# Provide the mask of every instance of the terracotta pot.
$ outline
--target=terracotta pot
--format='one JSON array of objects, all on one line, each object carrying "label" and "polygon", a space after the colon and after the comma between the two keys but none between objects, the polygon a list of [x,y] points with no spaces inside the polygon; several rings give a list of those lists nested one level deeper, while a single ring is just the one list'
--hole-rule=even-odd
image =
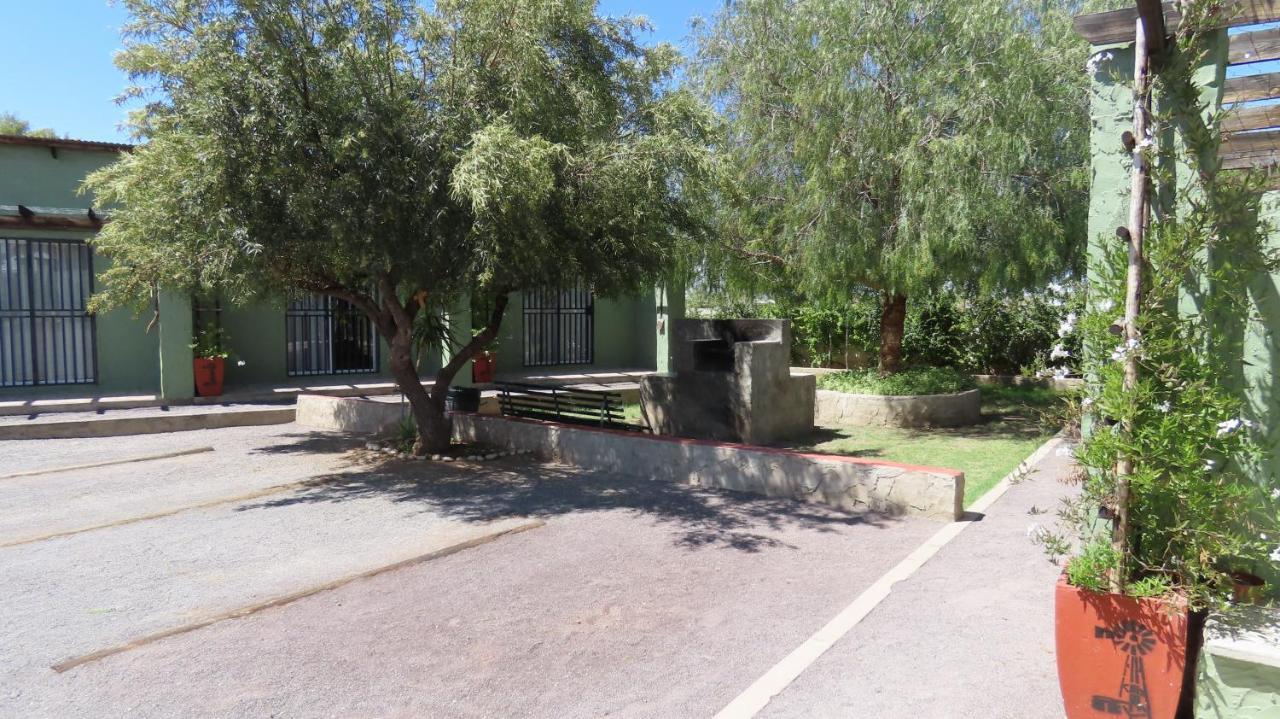
[{"label": "terracotta pot", "polygon": [[203,397],[220,396],[223,390],[225,360],[219,357],[217,358],[194,358],[193,365],[196,394]]},{"label": "terracotta pot", "polygon": [[1119,595],[1093,592],[1068,585],[1064,574],[1058,582],[1055,601],[1057,663],[1066,716],[1070,719],[1117,717],[1153,719],[1173,719],[1177,713],[1187,667],[1189,615],[1185,606],[1175,606],[1160,599],[1140,599]]},{"label": "terracotta pot", "polygon": [[472,367],[472,381],[478,383],[488,383],[493,381],[496,373],[496,355],[491,352],[484,352],[474,357]]},{"label": "terracotta pot", "polygon": [[1256,604],[1260,602],[1265,581],[1261,578],[1251,573],[1243,571],[1234,571],[1230,573],[1233,584],[1233,599],[1238,604]]}]

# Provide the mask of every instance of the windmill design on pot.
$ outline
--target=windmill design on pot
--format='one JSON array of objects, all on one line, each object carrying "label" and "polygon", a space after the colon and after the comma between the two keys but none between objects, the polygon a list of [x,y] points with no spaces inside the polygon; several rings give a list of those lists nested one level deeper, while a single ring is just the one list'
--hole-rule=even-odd
[{"label": "windmill design on pot", "polygon": [[1095,627],[1095,638],[1110,640],[1115,647],[1125,655],[1125,667],[1117,696],[1113,697],[1094,695],[1091,703],[1094,709],[1108,714],[1124,716],[1130,719],[1149,719],[1152,715],[1143,659],[1157,644],[1154,634],[1145,626],[1133,620],[1124,620],[1110,627]]}]

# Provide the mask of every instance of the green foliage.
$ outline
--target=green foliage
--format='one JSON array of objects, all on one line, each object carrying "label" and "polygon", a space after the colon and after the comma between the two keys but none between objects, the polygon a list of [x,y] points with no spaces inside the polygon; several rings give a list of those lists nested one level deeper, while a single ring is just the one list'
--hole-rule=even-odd
[{"label": "green foliage", "polygon": [[56,138],[57,134],[54,130],[47,128],[33,129],[29,122],[12,113],[4,112],[0,114],[0,135],[12,135],[42,138]]},{"label": "green foliage", "polygon": [[369,286],[395,294],[404,303],[422,289],[443,300],[468,290],[491,294],[589,278],[598,293],[608,294],[641,288],[671,267],[679,240],[701,231],[690,201],[712,165],[707,145],[714,116],[688,92],[670,87],[678,56],[669,45],[646,49],[637,44],[638,20],[598,18],[592,2],[439,2],[427,13],[408,0],[332,3],[316,0],[253,2],[127,0],[132,16],[119,64],[139,84],[134,93],[156,98],[133,123],[146,144],[88,180],[99,197],[124,209],[96,240],[101,250],[119,259],[96,306],[145,301],[152,283],[187,291],[218,287],[232,301],[274,291],[336,291],[367,296]]},{"label": "green foliage", "polygon": [[230,355],[228,347],[228,337],[224,329],[215,323],[211,322],[197,329],[195,340],[190,346],[195,357],[204,359],[221,358],[225,359]]},{"label": "green foliage", "polygon": [[[1125,248],[1111,237],[1102,241],[1109,250],[1099,264],[1087,314],[1081,321],[1090,381],[1083,403],[1092,420],[1092,430],[1076,453],[1085,478],[1081,501],[1069,506],[1064,516],[1088,542],[1085,553],[1067,564],[1070,581],[1092,589],[1111,573],[1118,574],[1130,595],[1172,590],[1187,597],[1193,607],[1221,605],[1230,588],[1229,570],[1265,561],[1280,528],[1280,511],[1247,470],[1261,455],[1240,378],[1242,326],[1250,312],[1246,287],[1251,278],[1280,270],[1280,258],[1268,246],[1269,228],[1259,220],[1262,178],[1251,174],[1236,176],[1217,173],[1218,128],[1207,124],[1193,73],[1205,57],[1198,30],[1210,3],[1185,4],[1177,51],[1164,63],[1156,85],[1156,96],[1168,111],[1156,117],[1158,141],[1138,151],[1163,160],[1155,165],[1152,187],[1159,188],[1145,242],[1147,264],[1138,321],[1141,340],[1121,343],[1107,329],[1119,319],[1124,295]],[[1096,531],[1089,507],[1105,506],[1115,512],[1122,459],[1134,462],[1128,477],[1130,534],[1125,545],[1109,552],[1094,548]],[[1127,389],[1123,364],[1129,357],[1138,360],[1138,382]],[[1176,191],[1175,168],[1190,167],[1193,178]]]},{"label": "green foliage", "polygon": [[955,393],[974,389],[976,385],[970,376],[949,368],[923,367],[911,369],[885,376],[874,370],[857,370],[823,375],[818,378],[818,388],[848,393],[881,395],[918,395]]},{"label": "green foliage", "polygon": [[1068,583],[1095,592],[1106,592],[1108,588],[1108,572],[1119,562],[1119,554],[1107,540],[1095,540],[1084,547],[1078,556],[1071,559],[1066,568]]},{"label": "green foliage", "polygon": [[[1083,313],[1084,293],[1073,284],[1055,286],[1035,292],[981,294],[939,293],[919,296],[908,308],[903,345],[904,362],[909,366],[951,366],[973,373],[1012,375],[1053,372],[1051,365],[1078,373],[1081,350],[1079,334],[1073,329],[1059,336],[1068,319]],[[704,295],[690,306],[701,306],[717,317],[783,317],[791,320],[794,360],[804,366],[858,368],[874,365],[879,339],[880,305],[874,293],[855,293],[848,302],[838,306],[806,303],[795,305],[761,305],[738,300],[726,293]],[[1049,355],[1059,343],[1069,356],[1052,362]]]},{"label": "green foliage", "polygon": [[[443,446],[449,439],[442,398],[457,371],[497,335],[509,293],[584,282],[602,296],[645,290],[672,271],[706,234],[703,206],[717,171],[710,145],[718,123],[711,109],[673,81],[681,58],[670,44],[644,48],[636,37],[647,28],[640,19],[599,17],[593,0],[440,0],[424,8],[415,0],[123,0],[131,15],[118,63],[136,84],[130,93],[149,100],[131,122],[144,144],[86,180],[101,202],[120,209],[93,242],[114,261],[90,307],[144,306],[158,286],[182,293],[216,292],[233,303],[269,294],[320,293],[348,301],[367,315],[390,346],[389,367],[411,401],[425,443]],[[417,318],[455,306],[467,295],[492,308],[483,329],[438,371],[431,390],[423,390],[410,356],[413,346],[441,340],[442,324]]]},{"label": "green foliage", "polygon": [[756,291],[763,286],[781,303],[835,307],[842,314],[868,290],[877,301],[890,294],[937,294],[943,287],[1023,289],[1081,267],[1086,206],[1088,113],[1082,67],[1087,46],[1071,29],[1068,9],[1055,4],[996,0],[931,0],[925,4],[895,0],[747,0],[730,3],[697,33],[699,52],[691,76],[730,119],[722,146],[734,173],[719,219],[727,247],[709,266],[722,282]]}]

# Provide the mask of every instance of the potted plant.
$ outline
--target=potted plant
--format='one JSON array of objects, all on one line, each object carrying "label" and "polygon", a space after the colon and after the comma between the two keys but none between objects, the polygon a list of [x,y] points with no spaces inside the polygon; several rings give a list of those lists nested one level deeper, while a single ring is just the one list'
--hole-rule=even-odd
[{"label": "potted plant", "polygon": [[206,397],[221,396],[223,389],[225,362],[229,354],[226,348],[227,338],[223,329],[214,323],[210,323],[198,329],[194,342],[190,346],[193,351],[193,370],[195,381],[196,396]]},{"label": "potted plant", "polygon": [[[1071,554],[1055,592],[1057,668],[1068,718],[1111,716],[1172,717],[1188,711],[1200,620],[1206,611],[1231,608],[1235,568],[1266,560],[1280,523],[1273,498],[1250,476],[1261,451],[1239,381],[1240,335],[1231,329],[1250,315],[1246,282],[1280,267],[1257,218],[1263,183],[1256,175],[1227,176],[1216,173],[1217,130],[1203,119],[1193,73],[1205,57],[1196,19],[1207,5],[1192,3],[1184,7],[1177,51],[1165,57],[1159,77],[1148,78],[1144,37],[1135,44],[1135,128],[1117,143],[1133,160],[1129,224],[1116,231],[1122,242],[1106,241],[1094,272],[1088,311],[1081,320],[1088,380],[1080,408],[1087,432],[1075,454],[1084,491],[1060,513],[1075,537],[1045,531],[1037,537],[1056,556]],[[1152,82],[1172,115],[1150,125]],[[1189,167],[1194,182],[1178,184],[1171,174],[1176,166]],[[1160,146],[1161,128],[1178,131],[1176,141]],[[1111,53],[1099,53],[1089,64],[1095,70]],[[1159,152],[1172,162],[1152,163]]]}]

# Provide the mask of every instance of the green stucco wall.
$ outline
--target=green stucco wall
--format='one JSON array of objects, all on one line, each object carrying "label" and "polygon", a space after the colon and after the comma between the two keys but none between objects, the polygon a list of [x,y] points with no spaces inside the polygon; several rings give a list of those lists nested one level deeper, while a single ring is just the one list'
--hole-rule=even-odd
[{"label": "green stucco wall", "polygon": [[1195,715],[1200,719],[1280,719],[1280,668],[1257,663],[1240,661],[1206,652],[1201,654],[1197,667],[1198,672],[1196,710]]},{"label": "green stucco wall", "polygon": [[[0,399],[14,399],[104,395],[152,394],[159,391],[159,336],[154,330],[148,335],[146,328],[151,316],[135,317],[130,310],[115,310],[98,315],[95,321],[98,376],[97,385],[57,385],[33,387],[0,388]],[[93,205],[93,197],[77,195],[77,191],[84,177],[90,172],[115,161],[117,152],[60,148],[55,156],[47,147],[0,145],[0,204],[87,209]],[[93,235],[87,231],[0,228],[0,237],[35,239],[67,239],[86,241]],[[95,274],[110,267],[107,258],[94,254]]]}]

